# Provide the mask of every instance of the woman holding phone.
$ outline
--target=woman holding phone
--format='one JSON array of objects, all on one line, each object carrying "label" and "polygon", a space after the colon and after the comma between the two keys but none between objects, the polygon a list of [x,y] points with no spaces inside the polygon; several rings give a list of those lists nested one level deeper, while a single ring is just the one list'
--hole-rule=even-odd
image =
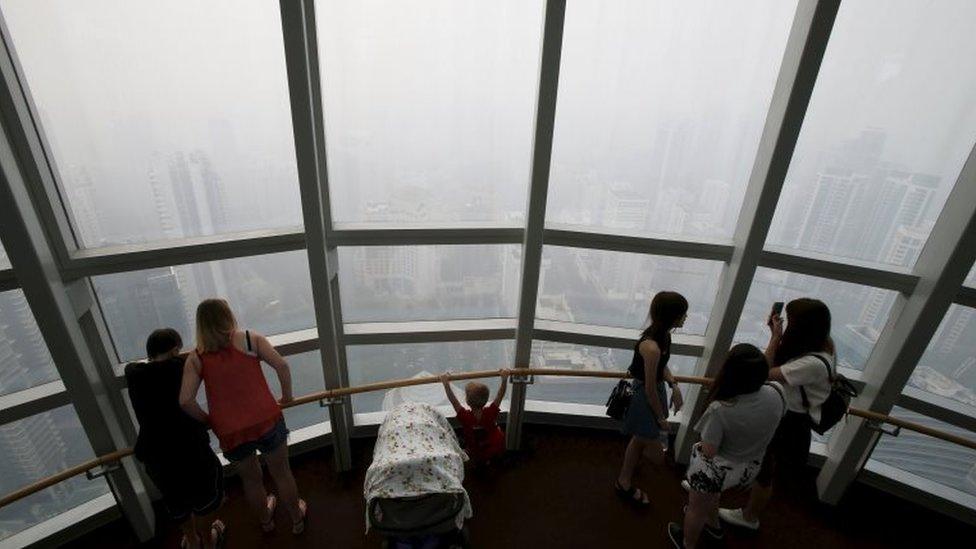
[{"label": "woman holding phone", "polygon": [[782,309],[782,303],[775,304],[768,319],[771,335],[764,353],[770,365],[769,380],[781,383],[787,405],[787,411],[766,451],[759,474],[751,490],[748,506],[740,509],[720,509],[719,515],[725,522],[753,530],[759,529],[759,519],[772,494],[772,482],[777,473],[787,469],[794,476],[802,475],[808,457],[812,435],[812,423],[820,421],[820,408],[831,392],[831,378],[836,374],[836,361],[834,345],[830,336],[831,316],[829,308],[820,299],[800,298],[786,304],[786,329],[779,313]]},{"label": "woman holding phone", "polygon": [[671,330],[682,326],[687,316],[688,302],[680,293],[665,291],[656,294],[652,300],[649,311],[649,326],[644,330],[636,343],[633,358],[628,372],[634,380],[632,401],[624,418],[623,432],[631,436],[615,487],[618,497],[639,508],[650,504],[647,493],[633,485],[633,477],[642,456],[646,456],[656,465],[663,465],[666,448],[662,438],[666,441],[669,425],[667,421],[668,407],[665,384],[670,385],[672,391],[671,404],[675,411],[679,411],[683,404],[682,396],[668,367],[671,345]]}]

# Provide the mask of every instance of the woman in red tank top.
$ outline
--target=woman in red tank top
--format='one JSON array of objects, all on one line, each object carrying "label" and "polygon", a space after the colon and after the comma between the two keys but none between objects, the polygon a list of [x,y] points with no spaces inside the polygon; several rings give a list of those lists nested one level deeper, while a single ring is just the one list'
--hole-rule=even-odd
[{"label": "woman in red tank top", "polygon": [[[264,456],[270,473],[293,522],[292,531],[296,534],[303,533],[307,506],[300,498],[288,460],[287,437],[288,433],[279,404],[293,400],[289,365],[263,335],[239,329],[228,303],[222,299],[207,299],[199,304],[196,316],[197,349],[188,356],[185,366],[180,398],[181,405],[190,416],[209,425],[218,438],[225,457],[230,461],[237,463],[246,498],[258,514],[263,529],[268,532],[274,529],[274,514],[278,499],[265,491],[258,451]],[[272,394],[261,370],[262,359],[274,369],[280,382],[282,397],[279,402]],[[209,412],[203,410],[195,400],[202,381],[204,385]]]}]

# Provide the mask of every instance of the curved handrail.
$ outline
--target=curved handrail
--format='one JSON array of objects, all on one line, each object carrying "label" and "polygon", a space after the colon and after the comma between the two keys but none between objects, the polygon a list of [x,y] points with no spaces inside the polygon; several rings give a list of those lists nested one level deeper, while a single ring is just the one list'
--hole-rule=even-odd
[{"label": "curved handrail", "polygon": [[[133,448],[125,448],[87,461],[26,486],[0,498],[0,508],[80,474],[101,466],[118,461],[133,454]],[[418,378],[403,379],[321,391],[297,398],[282,405],[283,409],[323,400],[361,393],[441,382],[441,376],[427,376]],[[969,439],[913,422],[895,418],[875,412],[850,407],[847,414],[874,421],[883,422],[969,448],[976,451],[976,440]],[[514,375],[537,375],[620,379],[629,377],[626,372],[616,372],[537,368],[517,368],[509,371]],[[483,370],[448,375],[450,382],[493,377],[501,375],[501,370]],[[675,380],[680,383],[706,385],[711,382],[711,378],[690,376],[675,376]]]}]

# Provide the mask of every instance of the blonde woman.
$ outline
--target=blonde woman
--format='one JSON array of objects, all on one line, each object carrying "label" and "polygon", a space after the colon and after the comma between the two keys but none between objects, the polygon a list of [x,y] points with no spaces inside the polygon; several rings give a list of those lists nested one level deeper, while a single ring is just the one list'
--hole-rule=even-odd
[{"label": "blonde woman", "polygon": [[[288,460],[287,441],[288,430],[284,422],[280,404],[292,400],[292,383],[288,364],[263,335],[240,329],[228,303],[222,299],[207,299],[199,304],[196,314],[196,349],[188,357],[185,364],[179,403],[191,417],[210,426],[218,438],[225,458],[237,464],[246,497],[258,515],[263,531],[273,531],[277,498],[265,491],[261,466],[256,454],[259,450],[265,459],[282,501],[292,520],[292,532],[297,535],[304,531],[307,508],[305,502],[300,499]],[[280,383],[282,398],[276,402],[261,371],[261,360],[274,368]],[[200,407],[196,399],[200,383],[204,381],[209,413]]]}]

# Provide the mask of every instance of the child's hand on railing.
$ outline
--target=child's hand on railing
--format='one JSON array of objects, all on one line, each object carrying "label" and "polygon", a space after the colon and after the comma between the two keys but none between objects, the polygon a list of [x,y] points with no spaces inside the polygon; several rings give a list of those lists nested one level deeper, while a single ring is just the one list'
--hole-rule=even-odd
[{"label": "child's hand on railing", "polygon": [[446,372],[441,373],[439,377],[440,381],[445,385],[448,385],[450,381],[450,375],[451,375],[450,371],[446,371]]},{"label": "child's hand on railing", "polygon": [[503,381],[508,379],[509,378],[511,374],[511,370],[509,369],[500,369],[499,372],[500,376]]}]

